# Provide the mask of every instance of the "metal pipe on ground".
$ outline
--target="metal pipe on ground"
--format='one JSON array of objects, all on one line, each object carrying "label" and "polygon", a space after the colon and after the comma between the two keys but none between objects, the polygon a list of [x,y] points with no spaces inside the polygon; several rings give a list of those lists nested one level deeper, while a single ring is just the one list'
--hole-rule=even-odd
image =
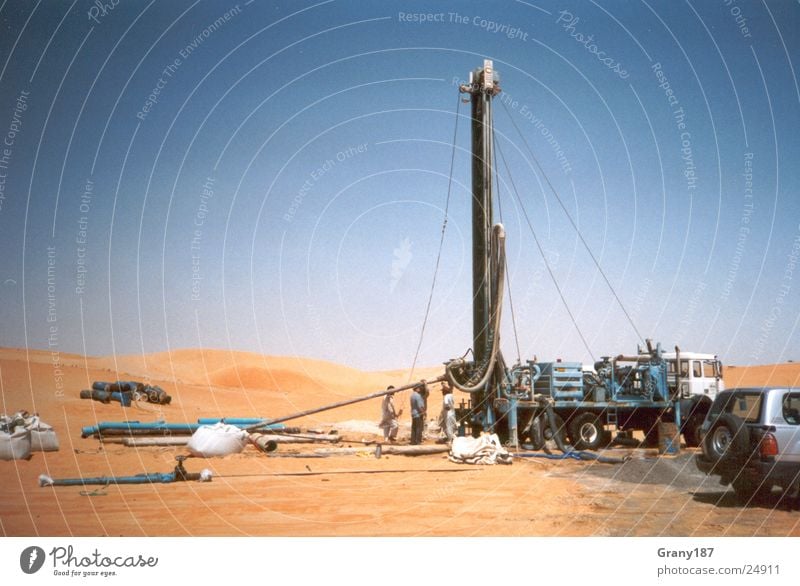
[{"label": "metal pipe on ground", "polygon": [[443,445],[416,445],[402,446],[382,444],[378,444],[375,448],[348,447],[336,448],[321,448],[314,451],[314,454],[324,455],[328,456],[333,455],[345,455],[374,454],[377,459],[384,455],[392,455],[415,456],[445,453],[449,451],[449,446]]},{"label": "metal pipe on ground", "polygon": [[[113,435],[132,434],[140,432],[155,434],[186,434],[190,435],[203,425],[208,425],[220,422],[223,420],[206,418],[204,423],[182,423],[168,423],[163,421],[145,422],[134,421],[110,422],[101,422],[96,425],[83,427],[81,431],[83,438],[96,435]],[[279,424],[268,423],[264,418],[255,419],[240,418],[230,425],[243,428],[256,423],[262,424],[268,429],[286,432],[286,426]]]},{"label": "metal pipe on ground", "polygon": [[206,468],[199,473],[190,473],[182,466],[187,456],[176,456],[177,463],[173,471],[166,473],[145,473],[129,476],[112,476],[90,477],[56,479],[44,474],[39,476],[39,487],[56,486],[75,486],[98,485],[106,486],[110,485],[139,484],[158,484],[187,481],[209,482],[212,478],[212,472]]},{"label": "metal pipe on ground", "polygon": [[280,444],[302,444],[325,443],[337,443],[343,441],[342,437],[337,434],[321,435],[316,436],[294,435],[288,435],[265,433],[267,434],[250,434],[251,440],[255,443],[254,435],[256,438],[264,436],[270,441]]}]

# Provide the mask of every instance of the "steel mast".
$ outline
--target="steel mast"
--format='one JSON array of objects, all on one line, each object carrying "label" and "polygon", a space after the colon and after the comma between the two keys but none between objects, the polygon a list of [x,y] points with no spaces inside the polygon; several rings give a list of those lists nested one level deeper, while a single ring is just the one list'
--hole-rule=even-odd
[{"label": "steel mast", "polygon": [[472,163],[472,207],[473,319],[473,343],[474,363],[479,367],[489,359],[494,335],[491,326],[494,304],[500,301],[492,298],[491,276],[492,244],[492,206],[493,200],[492,181],[493,142],[492,119],[492,98],[500,93],[499,80],[494,71],[492,61],[487,59],[482,67],[470,73],[470,82],[460,86],[460,92],[470,94],[471,109]]}]

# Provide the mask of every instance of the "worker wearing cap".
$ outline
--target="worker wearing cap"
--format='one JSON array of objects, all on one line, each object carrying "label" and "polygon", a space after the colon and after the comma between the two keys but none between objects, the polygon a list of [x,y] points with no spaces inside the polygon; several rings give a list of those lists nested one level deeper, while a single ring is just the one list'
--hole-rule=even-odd
[{"label": "worker wearing cap", "polygon": [[[402,413],[402,409],[398,412],[395,407],[394,402],[394,393],[392,392],[384,396],[382,403],[382,417],[379,425],[383,430],[384,436],[384,440],[395,443],[399,427],[398,423],[398,419]],[[386,390],[391,390],[395,387],[390,385]]]},{"label": "worker wearing cap", "polygon": [[411,445],[417,445],[421,444],[422,440],[424,424],[426,413],[426,403],[425,398],[427,394],[427,386],[424,380],[412,390],[410,399],[412,423],[411,440]]}]

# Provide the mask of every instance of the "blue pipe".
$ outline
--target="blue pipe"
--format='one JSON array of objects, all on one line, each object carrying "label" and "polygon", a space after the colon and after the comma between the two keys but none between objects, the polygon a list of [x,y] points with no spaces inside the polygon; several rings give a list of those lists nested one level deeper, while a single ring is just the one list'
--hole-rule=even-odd
[{"label": "blue pipe", "polygon": [[[265,421],[263,418],[200,418],[197,423],[168,423],[164,421],[144,422],[134,421],[112,422],[101,422],[96,425],[82,428],[82,436],[86,437],[101,433],[107,430],[127,430],[162,431],[193,433],[201,426],[223,422],[242,428]],[[285,429],[285,424],[270,424],[264,426],[265,429],[280,430]]]},{"label": "blue pipe", "polygon": [[40,479],[40,486],[75,486],[96,485],[129,484],[147,484],[170,483],[176,481],[176,476],[174,472],[168,473],[146,473],[133,476],[102,477],[56,479],[46,478],[46,480]]},{"label": "blue pipe", "polygon": [[518,401],[515,395],[508,400],[510,401],[509,420],[509,432],[511,445],[515,447],[518,445],[518,426],[517,413]]},{"label": "blue pipe", "polygon": [[565,453],[559,454],[534,452],[516,453],[512,453],[512,457],[523,458],[542,458],[556,460],[560,460],[573,459],[581,461],[596,461],[602,463],[607,463],[620,464],[624,463],[631,458],[625,457],[620,458],[604,456],[597,454],[574,450],[572,450]]},{"label": "blue pipe", "polygon": [[[214,424],[220,422],[238,426],[241,425],[253,425],[268,421],[267,419],[261,418],[231,417],[226,417],[224,418],[199,418],[197,422],[203,425]],[[275,424],[279,427],[274,427],[274,430],[285,427],[281,424]]]}]

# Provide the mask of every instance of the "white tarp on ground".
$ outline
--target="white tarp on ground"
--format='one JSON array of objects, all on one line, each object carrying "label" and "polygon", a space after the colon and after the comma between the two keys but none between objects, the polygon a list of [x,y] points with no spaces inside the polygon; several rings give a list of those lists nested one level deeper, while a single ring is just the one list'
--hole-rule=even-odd
[{"label": "white tarp on ground", "polygon": [[247,432],[232,425],[221,423],[210,425],[205,425],[198,428],[194,433],[187,444],[187,448],[192,455],[205,458],[214,457],[221,457],[242,452],[249,440]]},{"label": "white tarp on ground", "polygon": [[512,464],[512,455],[503,448],[497,435],[495,434],[486,434],[477,438],[467,437],[458,437],[454,438],[449,455],[450,460],[457,463],[480,464]]}]

